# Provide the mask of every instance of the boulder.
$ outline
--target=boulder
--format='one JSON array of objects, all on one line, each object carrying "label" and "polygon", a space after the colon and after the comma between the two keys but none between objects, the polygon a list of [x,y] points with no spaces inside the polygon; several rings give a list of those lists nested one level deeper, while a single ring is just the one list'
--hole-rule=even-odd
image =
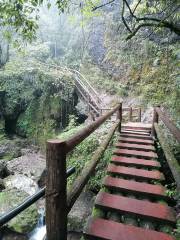
[{"label": "boulder", "polygon": [[38,189],[36,182],[29,177],[22,174],[18,174],[16,173],[13,175],[11,175],[4,179],[4,182],[5,186],[8,190],[11,189],[15,188],[23,191],[30,195],[34,194]]}]

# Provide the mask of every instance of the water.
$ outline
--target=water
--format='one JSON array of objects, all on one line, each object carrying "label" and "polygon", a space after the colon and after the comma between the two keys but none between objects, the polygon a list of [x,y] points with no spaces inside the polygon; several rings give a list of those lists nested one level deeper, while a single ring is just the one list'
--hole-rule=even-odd
[{"label": "water", "polygon": [[30,232],[29,239],[30,240],[44,240],[45,238],[46,233],[45,218],[45,211],[44,209],[40,209],[39,211],[40,215],[40,217],[37,225],[35,229],[31,234]]}]

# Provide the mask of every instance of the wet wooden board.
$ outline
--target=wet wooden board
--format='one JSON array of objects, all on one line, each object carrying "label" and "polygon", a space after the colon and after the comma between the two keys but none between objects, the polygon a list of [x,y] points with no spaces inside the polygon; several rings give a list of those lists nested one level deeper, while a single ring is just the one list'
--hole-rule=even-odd
[{"label": "wet wooden board", "polygon": [[116,147],[121,148],[131,149],[138,150],[151,151],[155,151],[155,147],[152,145],[135,144],[130,143],[119,143],[115,144]]},{"label": "wet wooden board", "polygon": [[154,141],[152,140],[145,139],[147,140],[143,139],[140,139],[132,137],[131,138],[129,137],[120,137],[119,140],[121,142],[125,142],[139,144],[153,145],[154,143]]},{"label": "wet wooden board", "polygon": [[172,208],[166,205],[158,203],[153,203],[148,201],[135,199],[108,193],[104,192],[99,192],[99,193],[96,198],[95,202],[95,206],[105,210],[114,211],[122,213],[126,213],[130,214],[135,215],[144,219],[155,220],[161,223],[165,223],[170,224],[174,226],[176,221],[175,214]]},{"label": "wet wooden board", "polygon": [[138,195],[138,196],[153,197],[157,199],[168,199],[168,197],[166,195],[166,188],[161,185],[157,185],[139,182],[138,182],[131,180],[120,179],[109,176],[106,176],[103,182],[103,185],[109,189],[113,189],[127,193]]},{"label": "wet wooden board", "polygon": [[153,230],[150,230],[132,226],[119,223],[112,221],[99,218],[91,218],[88,222],[87,226],[84,232],[84,235],[85,239],[92,240],[92,239],[99,240],[175,240],[174,238],[167,234],[158,232]]},{"label": "wet wooden board", "polygon": [[131,157],[115,156],[114,155],[110,161],[114,163],[121,164],[129,166],[146,167],[158,168],[160,167],[160,163],[157,161],[144,159],[140,159]]},{"label": "wet wooden board", "polygon": [[146,159],[158,158],[157,154],[154,152],[148,151],[150,152],[140,151],[135,150],[123,149],[117,149],[112,153],[119,155],[132,156],[146,158],[144,159],[148,158]]},{"label": "wet wooden board", "polygon": [[121,138],[122,137],[124,137],[129,138],[127,137],[132,138],[145,139],[152,140],[152,137],[147,135],[148,136],[144,135],[140,135],[127,133],[120,133]]},{"label": "wet wooden board", "polygon": [[116,175],[126,176],[138,179],[149,180],[164,180],[164,176],[160,171],[156,170],[149,171],[147,170],[133,168],[121,166],[117,166],[113,164],[109,164],[107,171],[109,173],[118,174]]}]

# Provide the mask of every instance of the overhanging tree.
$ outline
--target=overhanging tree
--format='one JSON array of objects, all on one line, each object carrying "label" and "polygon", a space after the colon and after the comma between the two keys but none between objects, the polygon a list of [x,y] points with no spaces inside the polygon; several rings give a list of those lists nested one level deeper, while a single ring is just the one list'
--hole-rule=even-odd
[{"label": "overhanging tree", "polygon": [[[126,39],[130,39],[136,35],[139,30],[144,27],[154,27],[155,29],[164,28],[170,29],[173,32],[180,36],[180,25],[177,23],[180,18],[180,12],[179,14],[180,7],[179,0],[134,0],[131,5],[128,0],[106,0],[108,1],[100,0],[83,0],[79,1],[63,0],[55,0],[56,5],[61,13],[71,5],[76,5],[78,8],[79,6],[86,15],[88,11],[95,11],[101,9],[106,6],[110,4],[118,4],[121,9],[121,15],[122,21],[126,28],[129,33]],[[35,38],[38,25],[39,13],[39,9],[42,4],[47,4],[47,8],[51,7],[51,0],[1,0],[0,5],[0,26],[5,28],[4,34],[9,40],[11,36],[10,32],[21,36],[25,40],[31,41]]]}]

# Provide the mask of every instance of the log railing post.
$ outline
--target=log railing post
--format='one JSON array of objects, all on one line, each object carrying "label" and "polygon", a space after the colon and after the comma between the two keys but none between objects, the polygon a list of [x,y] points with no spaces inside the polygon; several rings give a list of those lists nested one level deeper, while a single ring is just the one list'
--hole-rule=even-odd
[{"label": "log railing post", "polygon": [[154,124],[155,124],[156,122],[157,124],[159,119],[158,114],[156,110],[156,107],[154,107],[153,113],[153,117],[152,128],[151,135],[154,137],[156,137],[156,134]]},{"label": "log railing post", "polygon": [[139,108],[139,122],[141,122],[141,108]]},{"label": "log railing post", "polygon": [[130,107],[129,110],[129,120],[131,123],[132,119],[132,107]]},{"label": "log railing post", "polygon": [[47,165],[47,171],[46,194],[46,215],[47,237],[48,240],[67,240],[67,193],[66,189],[67,185],[66,166],[66,143],[59,140],[48,140],[47,143],[47,153],[46,157]]},{"label": "log railing post", "polygon": [[122,103],[120,103],[119,109],[117,111],[117,119],[119,119],[120,120],[118,130],[120,133],[121,131],[122,117]]}]

